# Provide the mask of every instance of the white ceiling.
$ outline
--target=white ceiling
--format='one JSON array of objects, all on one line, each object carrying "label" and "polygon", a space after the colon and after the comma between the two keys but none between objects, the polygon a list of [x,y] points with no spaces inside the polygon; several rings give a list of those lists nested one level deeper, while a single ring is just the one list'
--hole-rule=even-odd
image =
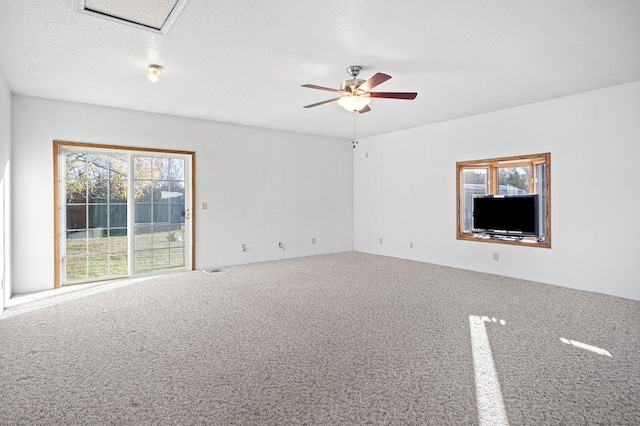
[{"label": "white ceiling", "polygon": [[[76,12],[75,0],[24,0],[0,2],[0,74],[14,93],[351,139],[354,115],[333,103],[306,110],[302,106],[334,97],[332,93],[299,87],[307,83],[338,88],[349,65],[363,65],[362,78],[381,71],[394,77],[376,88],[381,91],[417,91],[416,100],[373,99],[370,112],[356,116],[358,138],[473,115],[629,82],[640,80],[640,0],[412,0],[393,2],[385,0],[190,0],[166,36]],[[153,62],[165,68],[157,84],[146,79],[147,66]]]}]

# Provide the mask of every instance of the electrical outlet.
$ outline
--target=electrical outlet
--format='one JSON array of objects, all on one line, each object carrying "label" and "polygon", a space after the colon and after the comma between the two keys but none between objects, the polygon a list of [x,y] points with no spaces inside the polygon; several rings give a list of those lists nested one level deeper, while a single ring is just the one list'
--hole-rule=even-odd
[{"label": "electrical outlet", "polygon": [[409,248],[413,248],[414,247],[413,242],[409,242]]},{"label": "electrical outlet", "polygon": [[383,238],[380,237],[379,240],[379,244],[383,244]]},{"label": "electrical outlet", "polygon": [[316,243],[316,239],[314,238],[312,238],[312,242],[311,242],[314,246]]},{"label": "electrical outlet", "polygon": [[243,244],[241,244],[241,250],[242,252],[246,252],[246,246],[243,242]]},{"label": "electrical outlet", "polygon": [[493,255],[493,260],[495,261],[499,261],[499,254],[498,252],[494,252]]},{"label": "electrical outlet", "polygon": [[205,210],[209,207],[208,206],[207,202],[202,202],[201,205],[203,210]]}]

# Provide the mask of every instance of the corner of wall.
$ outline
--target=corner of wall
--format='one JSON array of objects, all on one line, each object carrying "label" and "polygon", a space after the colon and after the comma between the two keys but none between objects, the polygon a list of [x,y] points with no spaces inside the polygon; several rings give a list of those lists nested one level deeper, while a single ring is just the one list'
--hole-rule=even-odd
[{"label": "corner of wall", "polygon": [[4,308],[5,302],[12,296],[11,277],[11,237],[11,227],[10,223],[11,213],[11,181],[10,183],[11,173],[10,169],[12,128],[11,112],[12,108],[12,95],[2,76],[0,74],[0,210],[0,284],[0,313]]}]

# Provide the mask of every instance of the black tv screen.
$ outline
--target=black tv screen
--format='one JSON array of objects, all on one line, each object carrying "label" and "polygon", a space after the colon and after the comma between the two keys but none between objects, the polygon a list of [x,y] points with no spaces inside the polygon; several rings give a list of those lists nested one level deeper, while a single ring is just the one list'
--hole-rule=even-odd
[{"label": "black tv screen", "polygon": [[472,230],[476,233],[485,233],[499,235],[534,236],[539,237],[538,214],[538,194],[527,194],[525,195],[495,195],[477,196],[473,197],[473,213]]}]

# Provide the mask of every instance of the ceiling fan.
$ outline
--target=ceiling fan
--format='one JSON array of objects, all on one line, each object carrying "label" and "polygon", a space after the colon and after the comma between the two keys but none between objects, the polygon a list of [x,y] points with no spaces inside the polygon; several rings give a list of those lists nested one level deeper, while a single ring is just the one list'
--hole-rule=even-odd
[{"label": "ceiling fan", "polygon": [[342,82],[339,89],[336,89],[309,84],[302,84],[303,87],[340,93],[339,97],[316,103],[304,106],[304,108],[310,108],[336,101],[341,106],[348,111],[363,113],[370,111],[369,103],[371,102],[371,98],[379,98],[402,99],[411,100],[416,98],[417,92],[373,92],[369,91],[392,77],[383,73],[376,73],[367,80],[358,79],[357,77],[362,68],[361,66],[349,66],[347,70],[351,78]]}]

